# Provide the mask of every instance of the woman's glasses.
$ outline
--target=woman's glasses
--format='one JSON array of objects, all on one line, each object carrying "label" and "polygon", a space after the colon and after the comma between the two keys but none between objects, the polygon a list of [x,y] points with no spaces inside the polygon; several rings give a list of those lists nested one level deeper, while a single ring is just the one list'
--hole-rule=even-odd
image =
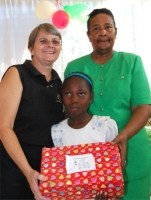
[{"label": "woman's glasses", "polygon": [[50,45],[50,44],[54,46],[58,46],[62,45],[62,41],[59,39],[55,38],[51,40],[43,39],[40,40],[40,43],[44,45]]}]

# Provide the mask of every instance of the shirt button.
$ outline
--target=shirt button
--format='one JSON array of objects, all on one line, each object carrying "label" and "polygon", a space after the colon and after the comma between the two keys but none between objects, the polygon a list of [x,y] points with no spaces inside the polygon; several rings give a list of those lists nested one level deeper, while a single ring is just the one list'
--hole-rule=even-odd
[{"label": "shirt button", "polygon": [[102,77],[101,76],[100,81],[103,81],[105,79]]},{"label": "shirt button", "polygon": [[100,109],[102,113],[104,110],[102,107],[101,109]]},{"label": "shirt button", "polygon": [[104,93],[100,92],[100,96],[104,95],[102,94]]}]

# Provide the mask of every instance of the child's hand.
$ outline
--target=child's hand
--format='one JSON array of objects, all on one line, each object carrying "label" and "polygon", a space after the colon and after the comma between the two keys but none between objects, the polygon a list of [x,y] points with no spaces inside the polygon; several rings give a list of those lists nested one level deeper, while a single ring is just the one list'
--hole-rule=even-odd
[{"label": "child's hand", "polygon": [[107,192],[100,191],[97,195],[96,194],[95,200],[117,200],[117,199],[115,196],[114,198],[108,197]]},{"label": "child's hand", "polygon": [[107,193],[102,191],[98,192],[100,193],[97,193],[95,200],[108,200]]}]

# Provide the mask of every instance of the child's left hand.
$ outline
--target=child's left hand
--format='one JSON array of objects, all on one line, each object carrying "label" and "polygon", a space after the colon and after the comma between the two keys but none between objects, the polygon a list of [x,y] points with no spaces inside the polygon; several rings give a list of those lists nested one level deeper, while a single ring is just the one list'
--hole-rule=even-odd
[{"label": "child's left hand", "polygon": [[116,197],[110,198],[112,197],[108,197],[107,192],[103,192],[101,191],[96,195],[95,200],[117,200],[117,198]]}]

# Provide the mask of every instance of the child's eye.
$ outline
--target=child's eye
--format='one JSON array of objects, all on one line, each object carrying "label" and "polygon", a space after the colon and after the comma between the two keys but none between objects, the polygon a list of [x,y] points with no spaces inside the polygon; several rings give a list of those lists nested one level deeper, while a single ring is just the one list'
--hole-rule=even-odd
[{"label": "child's eye", "polygon": [[84,92],[80,92],[79,95],[80,96],[84,96],[86,94]]},{"label": "child's eye", "polygon": [[71,96],[71,93],[69,92],[64,92],[64,95],[67,96]]}]

